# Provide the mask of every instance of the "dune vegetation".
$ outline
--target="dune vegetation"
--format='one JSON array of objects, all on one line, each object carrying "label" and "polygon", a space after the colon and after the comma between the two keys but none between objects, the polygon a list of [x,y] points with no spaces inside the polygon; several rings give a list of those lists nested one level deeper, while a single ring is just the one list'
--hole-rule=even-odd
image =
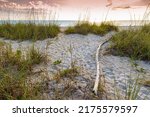
[{"label": "dune vegetation", "polygon": [[104,22],[100,24],[92,23],[90,23],[87,21],[83,22],[79,22],[74,26],[72,27],[68,27],[65,31],[66,34],[79,34],[86,35],[90,33],[103,36],[104,35],[109,32],[112,31],[118,31],[118,27],[113,24],[114,23],[108,22]]},{"label": "dune vegetation", "polygon": [[111,50],[113,54],[118,55],[130,57],[134,59],[143,60],[150,60],[150,24],[146,24],[138,28],[131,28],[128,30],[124,30],[118,33],[111,38],[112,43],[111,44],[110,50]]},{"label": "dune vegetation", "polygon": [[6,45],[5,43],[1,42],[0,43],[0,98],[1,100],[14,99],[12,100],[21,99],[40,99],[41,93],[43,89],[42,84],[43,83],[34,83],[30,81],[29,76],[30,75],[32,74],[32,69],[34,65],[39,64],[44,61],[45,61],[45,55],[41,54],[38,50],[34,48],[34,46],[30,48],[24,53],[20,50],[13,51],[11,45]]},{"label": "dune vegetation", "polygon": [[[33,40],[31,41],[42,40],[48,38],[53,38],[57,36],[60,32],[60,29],[58,25],[52,24],[44,25],[44,24],[26,23],[18,23],[14,24],[6,22],[0,24],[0,37],[7,39],[16,40],[21,40],[19,41],[28,40]],[[102,36],[111,31],[118,31],[118,27],[114,25],[110,22],[104,22],[100,24],[93,23],[93,24],[86,21],[87,22],[77,22],[79,23],[72,27],[68,27],[65,31],[65,34],[75,34],[75,33],[79,34],[86,35],[90,33]]]},{"label": "dune vegetation", "polygon": [[[33,46],[26,51],[18,50],[14,51],[10,44],[5,44],[4,42],[0,42],[0,99],[2,100],[6,99],[10,100],[11,99],[15,100],[36,99],[43,99],[43,94],[44,90],[46,84],[42,82],[32,82],[30,78],[31,78],[33,73],[31,69],[35,67],[34,66],[46,61],[46,55],[42,54]],[[112,23],[108,22],[104,22],[100,24],[85,22],[78,22],[75,26],[69,27],[65,30],[64,34],[79,34],[86,35],[90,33],[93,34],[103,36],[111,31],[117,31],[117,33],[112,36],[110,44],[111,44],[109,49],[112,54],[121,56],[125,56],[130,57],[134,59],[145,60],[150,60],[150,24],[145,25],[141,27],[131,28],[127,30],[118,31],[118,27]],[[24,41],[25,40],[31,40],[33,41],[56,37],[60,32],[59,26],[55,25],[46,25],[31,23],[25,23],[27,24],[21,23],[14,24],[8,23],[0,24],[0,37],[7,39]],[[55,83],[63,83],[64,79],[68,81],[64,86],[66,90],[58,95],[57,92],[57,86],[55,91],[54,89],[54,95],[56,99],[61,99],[60,97],[68,96],[66,94],[70,93],[71,86],[74,91],[74,84],[72,84],[71,80],[80,75],[80,69],[74,65],[70,68],[64,69],[59,69],[54,75],[52,79],[58,81]],[[150,83],[149,80],[145,80],[145,82],[143,82],[132,84],[127,84],[126,89],[126,93],[123,99],[137,99],[140,89],[139,84],[149,86]],[[98,92],[103,95],[107,94],[105,84],[101,85],[98,88]],[[53,62],[53,67],[54,65],[57,69],[57,65],[61,64],[62,60],[59,59]],[[121,95],[117,91],[115,99],[120,99]],[[91,98],[95,99],[95,94],[91,94]],[[72,52],[70,52],[70,53],[72,57]],[[68,49],[71,50],[73,49]]]},{"label": "dune vegetation", "polygon": [[7,23],[4,23],[0,24],[0,37],[7,38],[5,39],[20,40],[34,40],[32,41],[39,40],[43,40],[43,39],[56,37],[60,31],[59,26],[58,26],[54,24],[50,24],[46,25],[42,24],[28,23],[18,23],[14,24],[6,22]]}]

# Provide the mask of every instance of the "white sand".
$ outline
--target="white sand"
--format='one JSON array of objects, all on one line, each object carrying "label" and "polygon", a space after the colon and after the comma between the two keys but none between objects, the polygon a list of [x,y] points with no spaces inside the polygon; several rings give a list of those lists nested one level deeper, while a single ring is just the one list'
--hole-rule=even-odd
[{"label": "white sand", "polygon": [[[55,74],[58,70],[63,69],[69,68],[70,66],[71,61],[75,61],[75,65],[79,67],[81,72],[79,76],[70,81],[70,79],[65,79],[58,83],[55,81],[51,80],[49,83],[49,88],[48,95],[46,95],[47,100],[48,99],[56,99],[54,92],[54,91],[59,90],[60,94],[60,95],[64,94],[63,89],[65,88],[64,83],[69,82],[67,81],[71,82],[72,89],[69,94],[65,97],[61,97],[60,99],[93,99],[94,95],[93,97],[92,91],[94,84],[96,72],[96,67],[95,56],[96,50],[100,42],[105,40],[108,37],[114,33],[110,33],[103,37],[90,34],[86,36],[75,34],[67,35],[61,34],[60,33],[58,37],[51,39],[47,39],[42,41],[38,41],[34,43],[34,44],[41,52],[46,53],[50,59],[46,65],[41,64],[43,65],[36,66],[35,71],[37,71],[40,69],[46,69],[47,71],[47,78],[52,79],[53,74]],[[106,91],[112,96],[114,95],[114,85],[121,91],[119,92],[124,92],[126,87],[125,81],[128,81],[128,79],[135,78],[139,73],[138,74],[132,66],[129,58],[109,55],[104,55],[101,62],[103,63],[103,69],[107,83],[107,88],[110,91]],[[12,44],[12,48],[15,50],[18,48],[25,50],[29,47],[33,45],[33,43],[34,42],[28,41],[24,41],[22,42],[7,40],[0,39],[1,40]],[[143,86],[140,91],[138,99],[150,99],[150,87]],[[137,61],[139,67],[143,68],[146,73],[145,74],[144,78],[150,78],[150,64],[143,61]],[[61,60],[63,62],[59,65],[53,65],[53,63],[57,60]],[[116,84],[114,84],[114,80],[116,80]],[[36,76],[37,78],[40,76]],[[105,49],[106,45],[104,48]]]}]

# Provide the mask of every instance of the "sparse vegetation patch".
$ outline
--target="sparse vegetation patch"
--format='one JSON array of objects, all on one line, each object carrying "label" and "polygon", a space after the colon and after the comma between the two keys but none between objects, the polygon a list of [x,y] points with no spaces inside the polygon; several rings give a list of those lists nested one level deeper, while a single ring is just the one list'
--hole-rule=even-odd
[{"label": "sparse vegetation patch", "polygon": [[112,31],[118,31],[118,27],[114,25],[113,24],[113,23],[108,22],[104,22],[100,24],[92,23],[94,24],[87,22],[80,22],[73,27],[68,27],[65,32],[67,34],[81,34],[86,35],[90,33],[98,35],[104,35],[109,32]]},{"label": "sparse vegetation patch", "polygon": [[24,53],[20,50],[14,51],[12,50],[11,45],[7,45],[2,42],[0,42],[0,98],[1,100],[14,99],[12,100],[21,99],[40,99],[40,98],[42,91],[42,84],[40,83],[36,83],[30,82],[30,80],[28,76],[32,74],[32,69],[35,64],[38,64],[44,61],[45,59],[44,55],[43,55],[33,47],[26,52]]}]

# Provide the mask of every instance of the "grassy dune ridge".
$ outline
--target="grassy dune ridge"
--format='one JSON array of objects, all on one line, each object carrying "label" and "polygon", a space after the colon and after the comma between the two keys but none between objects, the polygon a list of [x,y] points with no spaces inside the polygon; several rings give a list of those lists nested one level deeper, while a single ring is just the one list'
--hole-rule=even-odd
[{"label": "grassy dune ridge", "polygon": [[[56,37],[60,32],[60,28],[58,25],[54,24],[44,24],[28,23],[18,23],[14,24],[7,22],[3,22],[5,23],[0,24],[0,37],[7,38],[5,39],[19,40],[23,41],[24,40],[33,40],[33,41]],[[65,31],[65,34],[74,34],[76,33],[86,35],[89,33],[92,33],[98,35],[102,35],[102,36],[111,31],[118,31],[118,27],[116,26],[111,22],[102,22],[101,24],[91,23],[87,21],[83,21],[85,22],[77,22],[79,23],[72,27],[68,27]]]},{"label": "grassy dune ridge", "polygon": [[75,33],[80,34],[86,35],[90,33],[98,35],[102,35],[102,36],[111,31],[118,31],[118,27],[116,26],[111,22],[102,22],[101,24],[91,23],[90,23],[86,21],[87,22],[78,22],[75,26],[71,27],[68,27],[65,32],[67,34],[77,34]]},{"label": "grassy dune ridge", "polygon": [[150,24],[146,24],[138,28],[131,28],[128,30],[124,30],[118,33],[111,38],[112,41],[111,48],[112,53],[117,55],[126,56],[130,57],[134,59],[146,60],[150,60]]},{"label": "grassy dune ridge", "polygon": [[7,23],[3,23],[1,24],[0,25],[0,37],[1,37],[14,40],[41,40],[43,39],[56,37],[60,31],[59,26],[58,26],[54,24],[50,24],[46,25],[42,24],[28,23],[19,23],[15,24]]}]

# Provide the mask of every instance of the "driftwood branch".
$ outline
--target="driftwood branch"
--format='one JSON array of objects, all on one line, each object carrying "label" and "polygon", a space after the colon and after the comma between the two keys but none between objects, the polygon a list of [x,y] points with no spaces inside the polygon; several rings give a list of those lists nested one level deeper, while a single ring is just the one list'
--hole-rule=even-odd
[{"label": "driftwood branch", "polygon": [[101,66],[101,62],[100,64],[99,57],[100,57],[102,53],[100,51],[101,47],[103,44],[102,42],[97,49],[96,54],[96,60],[97,70],[95,84],[93,90],[96,95],[97,95],[97,91],[98,89],[99,83],[102,77],[103,78],[104,77],[103,72]]},{"label": "driftwood branch", "polygon": [[100,43],[100,44],[97,49],[96,54],[96,62],[97,68],[96,72],[97,70],[95,82],[93,90],[93,91],[97,96],[97,92],[98,90],[99,84],[104,84],[104,80],[105,82],[104,78],[105,79],[103,71],[102,64],[100,61],[100,59],[101,59],[103,55],[102,50],[102,46],[109,41],[111,37],[113,35],[110,35],[110,37],[108,36],[107,35],[105,39],[104,37],[104,41]]}]

